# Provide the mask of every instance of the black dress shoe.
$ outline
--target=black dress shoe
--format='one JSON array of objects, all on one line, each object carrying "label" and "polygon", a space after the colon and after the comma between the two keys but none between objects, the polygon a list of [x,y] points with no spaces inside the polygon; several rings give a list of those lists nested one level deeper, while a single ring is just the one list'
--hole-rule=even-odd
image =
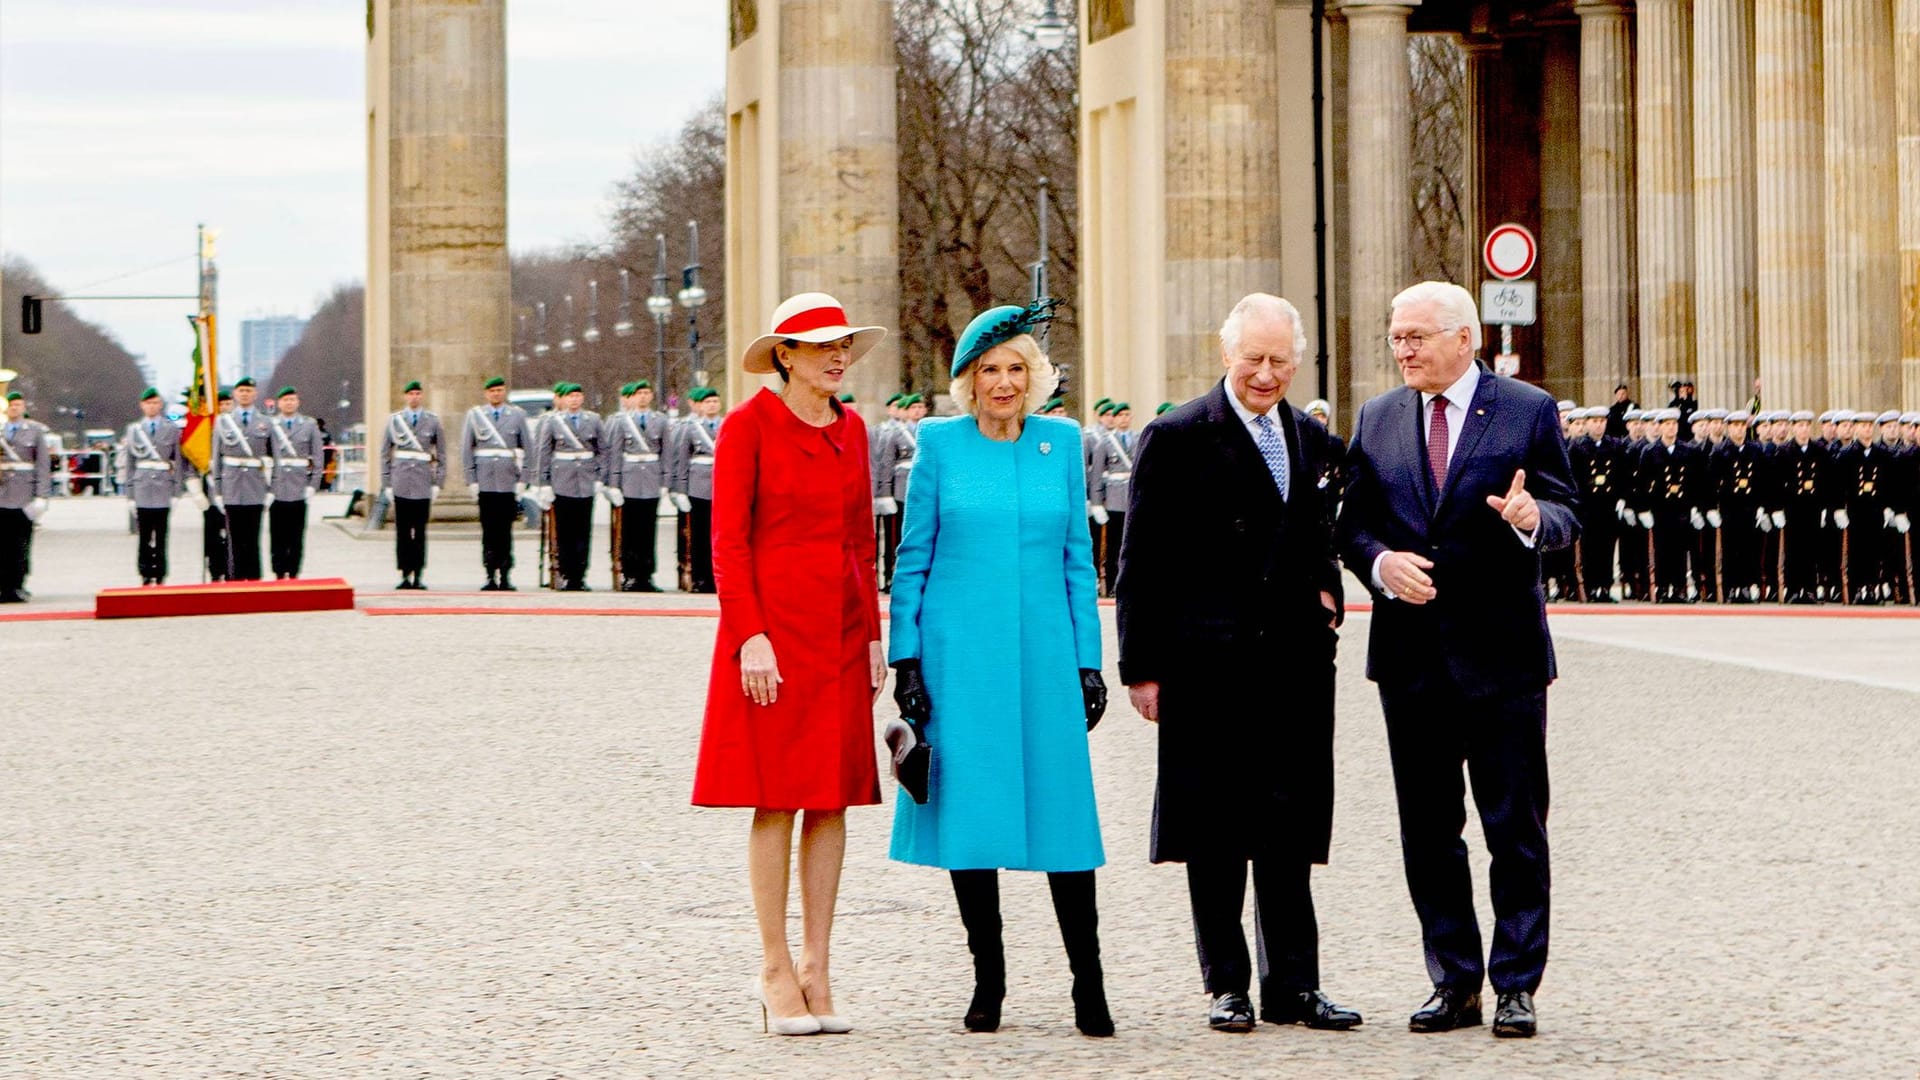
[{"label": "black dress shoe", "polygon": [[1214,998],[1208,1018],[1209,1026],[1216,1031],[1240,1033],[1251,1032],[1255,1026],[1255,1014],[1248,994],[1237,992],[1230,992],[1218,995]]},{"label": "black dress shoe", "polygon": [[1498,994],[1496,1014],[1492,1026],[1492,1035],[1502,1038],[1532,1038],[1537,1032],[1537,1018],[1531,994],[1525,991]]},{"label": "black dress shoe", "polygon": [[968,1031],[978,1033],[992,1033],[997,1031],[1001,1020],[1001,1008],[1005,993],[1004,977],[997,981],[990,978],[982,979],[977,977],[973,996],[963,1020],[963,1025]]},{"label": "black dress shoe", "polygon": [[1360,1026],[1364,1021],[1357,1011],[1332,1003],[1323,992],[1316,991],[1290,992],[1275,998],[1263,997],[1261,1020],[1276,1024],[1304,1024],[1310,1028],[1324,1030],[1347,1030]]},{"label": "black dress shoe", "polygon": [[1483,1019],[1480,994],[1442,986],[1436,987],[1432,996],[1409,1020],[1409,1029],[1414,1032],[1435,1033],[1482,1025]]},{"label": "black dress shoe", "polygon": [[643,580],[638,585],[634,591],[645,593],[658,593],[663,591],[658,586],[649,581]]},{"label": "black dress shoe", "polygon": [[0,603],[22,603],[26,602],[26,598],[19,590],[6,590],[0,592]]},{"label": "black dress shoe", "polygon": [[1105,997],[1103,977],[1075,978],[1071,995],[1074,1006],[1076,1028],[1085,1036],[1099,1038],[1114,1036],[1115,1028]]}]

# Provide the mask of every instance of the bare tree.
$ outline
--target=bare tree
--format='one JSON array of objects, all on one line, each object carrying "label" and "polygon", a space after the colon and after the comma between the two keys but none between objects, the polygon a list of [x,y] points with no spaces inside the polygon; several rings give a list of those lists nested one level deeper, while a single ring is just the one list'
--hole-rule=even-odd
[{"label": "bare tree", "polygon": [[1411,34],[1408,51],[1412,82],[1410,182],[1413,214],[1412,263],[1416,279],[1460,282],[1467,269],[1463,264],[1466,229],[1462,198],[1465,185],[1466,57],[1457,36],[1443,34]]},{"label": "bare tree", "polygon": [[[22,373],[12,387],[25,395],[31,415],[59,431],[71,432],[82,415],[87,427],[114,427],[136,417],[143,378],[136,359],[105,328],[81,318],[65,302],[47,302],[43,307],[43,331],[34,335],[22,334],[19,322],[22,295],[55,295],[59,293],[26,259],[10,255],[4,261],[4,300],[0,304],[6,365]],[[182,357],[192,350],[192,335],[183,317],[179,341]]]}]

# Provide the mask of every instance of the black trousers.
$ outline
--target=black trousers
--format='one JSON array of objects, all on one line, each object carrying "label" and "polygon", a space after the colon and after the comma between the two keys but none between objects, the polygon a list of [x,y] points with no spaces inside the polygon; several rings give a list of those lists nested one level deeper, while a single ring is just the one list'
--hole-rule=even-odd
[{"label": "black trousers", "polygon": [[426,563],[426,534],[432,499],[405,499],[396,496],[393,500],[397,569],[404,574],[418,573],[424,570]]},{"label": "black trousers", "polygon": [[1618,534],[1619,564],[1624,598],[1647,600],[1651,596],[1650,535],[1648,531],[1637,526],[1626,527],[1623,523]]},{"label": "black trousers", "polygon": [[693,591],[700,593],[711,593],[715,591],[713,571],[711,536],[712,504],[710,500],[691,496],[689,518],[690,533],[689,544],[689,560]]},{"label": "black trousers", "polygon": [[296,500],[277,500],[268,508],[271,566],[276,575],[284,574],[297,577],[300,572],[304,554],[304,540],[307,517],[307,504],[304,499]]},{"label": "black trousers", "polygon": [[513,567],[512,530],[521,509],[518,497],[514,492],[496,492],[480,491],[477,495],[481,527],[483,566],[488,573],[509,569]]},{"label": "black trousers", "polygon": [[616,512],[621,515],[621,574],[624,579],[651,582],[657,568],[657,518],[659,506],[658,499],[646,499],[628,498]]},{"label": "black trousers", "polygon": [[1575,552],[1572,546],[1542,553],[1542,583],[1550,586],[1549,593],[1559,600],[1577,596],[1578,591],[1576,579]]},{"label": "black trousers", "polygon": [[1117,581],[1119,558],[1126,516],[1125,512],[1108,510],[1109,520],[1103,528],[1104,546],[1102,553],[1103,562],[1102,571],[1110,595],[1114,584]]},{"label": "black trousers", "polygon": [[1764,598],[1777,599],[1781,593],[1781,552],[1782,530],[1778,527],[1761,533],[1760,546],[1761,550],[1760,561],[1761,584]]},{"label": "black trousers", "polygon": [[1719,531],[1721,550],[1721,580],[1729,595],[1736,589],[1749,589],[1762,584],[1762,534],[1755,523],[1755,506],[1733,504],[1723,509],[1723,526]]},{"label": "black trousers", "polygon": [[1820,526],[1820,510],[1816,507],[1789,506],[1785,511],[1787,524],[1783,530],[1775,530],[1784,548],[1784,573],[1781,590],[1788,598],[1801,594],[1812,595],[1821,583],[1824,548],[1824,531]]},{"label": "black trousers", "polygon": [[1821,539],[1819,546],[1821,558],[1821,578],[1829,598],[1839,597],[1843,585],[1842,558],[1846,546],[1843,539],[1845,532],[1832,525],[1830,517],[1828,525],[1820,529]]},{"label": "black trousers", "polygon": [[1692,574],[1695,581],[1697,594],[1702,601],[1716,601],[1723,598],[1716,587],[1717,572],[1720,568],[1719,543],[1719,531],[1709,523],[1705,528],[1693,531],[1692,546],[1690,554]]},{"label": "black trousers", "polygon": [[[1398,805],[1405,874],[1421,927],[1429,975],[1435,985],[1477,992],[1487,972],[1497,993],[1537,990],[1548,955],[1550,878],[1546,825],[1549,789],[1545,751],[1546,691],[1470,697],[1443,675],[1418,686],[1380,686]],[[1496,923],[1489,964],[1483,969],[1481,936],[1474,909],[1468,852],[1463,837],[1465,818],[1463,764],[1470,781],[1491,858],[1489,880]]]},{"label": "black trousers", "polygon": [[167,550],[169,530],[170,507],[155,508],[136,508],[136,517],[139,547],[137,556],[138,568],[144,581],[149,579],[164,580],[168,572]]},{"label": "black trousers", "polygon": [[591,497],[581,498],[555,495],[554,502],[556,555],[559,574],[567,585],[577,582],[584,582],[589,562],[593,501]]},{"label": "black trousers", "polygon": [[1613,500],[1609,498],[1602,504],[1582,505],[1580,543],[1581,569],[1586,598],[1590,599],[1603,594],[1609,595],[1614,580],[1615,550],[1621,524],[1615,512]]},{"label": "black trousers", "polygon": [[262,576],[260,545],[261,522],[264,508],[258,505],[245,506],[229,505],[226,510],[228,542],[231,554],[231,579],[236,580],[260,580]]},{"label": "black trousers", "polygon": [[23,587],[27,576],[34,525],[22,509],[0,509],[0,592],[16,591]]},{"label": "black trousers", "polygon": [[209,581],[225,581],[231,573],[227,517],[224,512],[210,505],[202,514],[203,524],[203,541],[202,550]]},{"label": "black trousers", "polygon": [[878,518],[880,525],[879,582],[881,587],[889,587],[894,570],[903,521],[903,512]]},{"label": "black trousers", "polygon": [[1692,529],[1688,512],[1683,509],[1655,509],[1653,534],[1655,582],[1659,595],[1686,598],[1689,576],[1688,561],[1696,549],[1696,530]]},{"label": "black trousers", "polygon": [[1849,527],[1845,532],[1847,585],[1849,590],[1849,601],[1864,590],[1876,593],[1889,580],[1887,552],[1891,546],[1885,538],[1899,535],[1883,528],[1881,507],[1874,504],[1853,504],[1848,507]]},{"label": "black trousers", "polygon": [[1320,989],[1316,923],[1310,887],[1311,863],[1305,859],[1277,858],[1207,858],[1190,860],[1186,865],[1198,957],[1206,988],[1210,994],[1248,993],[1253,975],[1241,920],[1250,861],[1255,892],[1255,952],[1262,1000],[1272,1003],[1285,994]]}]

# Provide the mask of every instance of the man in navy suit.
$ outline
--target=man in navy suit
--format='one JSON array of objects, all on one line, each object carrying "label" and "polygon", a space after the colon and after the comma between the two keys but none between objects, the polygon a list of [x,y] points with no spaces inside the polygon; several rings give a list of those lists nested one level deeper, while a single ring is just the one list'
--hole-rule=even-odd
[{"label": "man in navy suit", "polygon": [[[1489,975],[1498,997],[1494,1035],[1527,1038],[1538,1030],[1533,1000],[1547,958],[1549,891],[1547,834],[1546,688],[1557,675],[1540,582],[1540,553],[1570,546],[1578,532],[1575,491],[1554,398],[1536,387],[1494,374],[1475,358],[1482,332],[1473,299],[1457,285],[1426,281],[1395,296],[1388,340],[1406,385],[1367,401],[1359,410],[1348,452],[1349,486],[1336,533],[1342,559],[1375,596],[1366,674],[1377,683],[1388,731],[1408,885],[1420,923],[1434,995],[1409,1021],[1412,1031],[1443,1031],[1481,1024],[1480,989]],[[1463,766],[1469,776],[1492,860],[1490,879],[1496,922],[1490,960],[1484,966],[1466,847]]]}]

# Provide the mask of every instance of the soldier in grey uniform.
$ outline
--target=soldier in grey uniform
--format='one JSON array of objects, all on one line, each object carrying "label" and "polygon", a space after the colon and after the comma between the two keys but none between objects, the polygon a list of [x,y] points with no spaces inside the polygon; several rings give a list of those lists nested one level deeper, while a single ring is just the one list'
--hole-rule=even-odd
[{"label": "soldier in grey uniform", "polygon": [[23,603],[31,597],[25,588],[34,524],[45,512],[53,489],[51,461],[46,440],[47,427],[26,417],[24,395],[15,390],[6,396],[6,422],[0,429],[0,603]]},{"label": "soldier in grey uniform", "polygon": [[324,461],[324,440],[314,419],[299,414],[300,397],[294,387],[286,385],[275,395],[279,415],[270,421],[269,430],[273,469],[270,483],[269,528],[272,567],[277,579],[298,578],[303,560],[308,503],[322,481]]},{"label": "soldier in grey uniform", "polygon": [[582,408],[585,393],[578,383],[565,382],[555,385],[557,409],[543,415],[536,441],[538,488],[536,502],[553,510],[558,573],[555,588],[564,591],[590,591],[585,579],[589,561],[594,496],[605,488],[601,478],[603,433],[600,415]]},{"label": "soldier in grey uniform", "polygon": [[251,378],[241,378],[233,387],[233,408],[216,419],[212,439],[212,453],[209,476],[211,501],[226,517],[230,563],[226,577],[232,580],[248,581],[261,579],[260,536],[264,508],[272,502],[273,442],[271,419],[256,406],[257,387]]},{"label": "soldier in grey uniform", "polygon": [[1130,491],[1135,437],[1131,431],[1131,413],[1129,402],[1110,403],[1108,413],[1113,426],[1100,432],[1093,446],[1091,467],[1088,472],[1089,504],[1105,509],[1105,518],[1097,545],[1103,560],[1102,571],[1109,590],[1118,575],[1118,561]]},{"label": "soldier in grey uniform", "polygon": [[[201,511],[203,528],[202,558],[208,580],[217,582],[226,580],[231,570],[227,516],[209,500],[215,486],[211,478],[212,462],[209,456],[208,473],[189,477],[189,489]],[[233,407],[231,391],[222,387],[217,393],[216,410],[210,422],[210,446],[217,439],[220,416],[230,413]]]},{"label": "soldier in grey uniform", "polygon": [[669,435],[668,418],[651,408],[655,394],[648,380],[636,380],[620,387],[625,409],[606,423],[605,476],[608,500],[620,522],[620,590],[628,592],[660,592],[655,582],[657,518],[660,498],[666,487],[665,456]]},{"label": "soldier in grey uniform", "polygon": [[1083,468],[1087,478],[1086,507],[1090,536],[1093,540],[1098,593],[1103,596],[1111,595],[1112,581],[1107,574],[1104,556],[1100,549],[1100,539],[1110,516],[1103,502],[1095,500],[1095,485],[1098,451],[1113,423],[1111,415],[1114,402],[1103,396],[1093,404],[1094,420],[1082,433]]},{"label": "soldier in grey uniform", "polygon": [[164,401],[156,388],[147,387],[139,402],[142,418],[127,425],[118,474],[120,489],[131,497],[137,520],[138,546],[137,562],[143,586],[163,584],[168,573],[167,548],[172,501],[187,493],[187,466],[181,454],[179,428],[163,414]]},{"label": "soldier in grey uniform", "polygon": [[476,492],[479,507],[483,563],[488,579],[481,591],[516,591],[509,576],[513,565],[512,527],[519,514],[533,448],[525,411],[507,402],[507,382],[501,377],[491,377],[483,384],[485,403],[472,408],[467,414],[463,439],[466,480]]},{"label": "soldier in grey uniform", "polygon": [[436,414],[421,407],[424,395],[421,382],[412,379],[403,388],[405,407],[388,417],[382,441],[382,487],[391,497],[396,533],[396,558],[401,577],[397,589],[424,590],[421,578],[426,559],[426,532],[430,509],[445,480],[446,466],[443,428]]},{"label": "soldier in grey uniform", "polygon": [[917,453],[919,421],[925,417],[927,410],[924,398],[917,393],[904,395],[900,403],[902,416],[879,447],[876,508],[882,518],[884,530],[881,538],[880,589],[885,592],[889,589],[903,524],[902,510],[906,504],[910,473]]},{"label": "soldier in grey uniform", "polygon": [[669,495],[682,517],[683,556],[687,567],[690,592],[714,593],[711,540],[711,521],[713,486],[713,462],[720,422],[721,403],[717,391],[709,387],[695,387],[687,394],[694,412],[675,425],[669,468]]},{"label": "soldier in grey uniform", "polygon": [[885,404],[887,419],[867,429],[870,459],[870,469],[876,542],[878,546],[876,565],[879,582],[884,583],[890,568],[884,560],[888,518],[899,514],[901,508],[896,501],[882,491],[890,485],[891,474],[882,475],[882,456],[888,447],[893,428],[901,421],[900,404],[907,395],[903,392],[895,392],[888,397]]}]

